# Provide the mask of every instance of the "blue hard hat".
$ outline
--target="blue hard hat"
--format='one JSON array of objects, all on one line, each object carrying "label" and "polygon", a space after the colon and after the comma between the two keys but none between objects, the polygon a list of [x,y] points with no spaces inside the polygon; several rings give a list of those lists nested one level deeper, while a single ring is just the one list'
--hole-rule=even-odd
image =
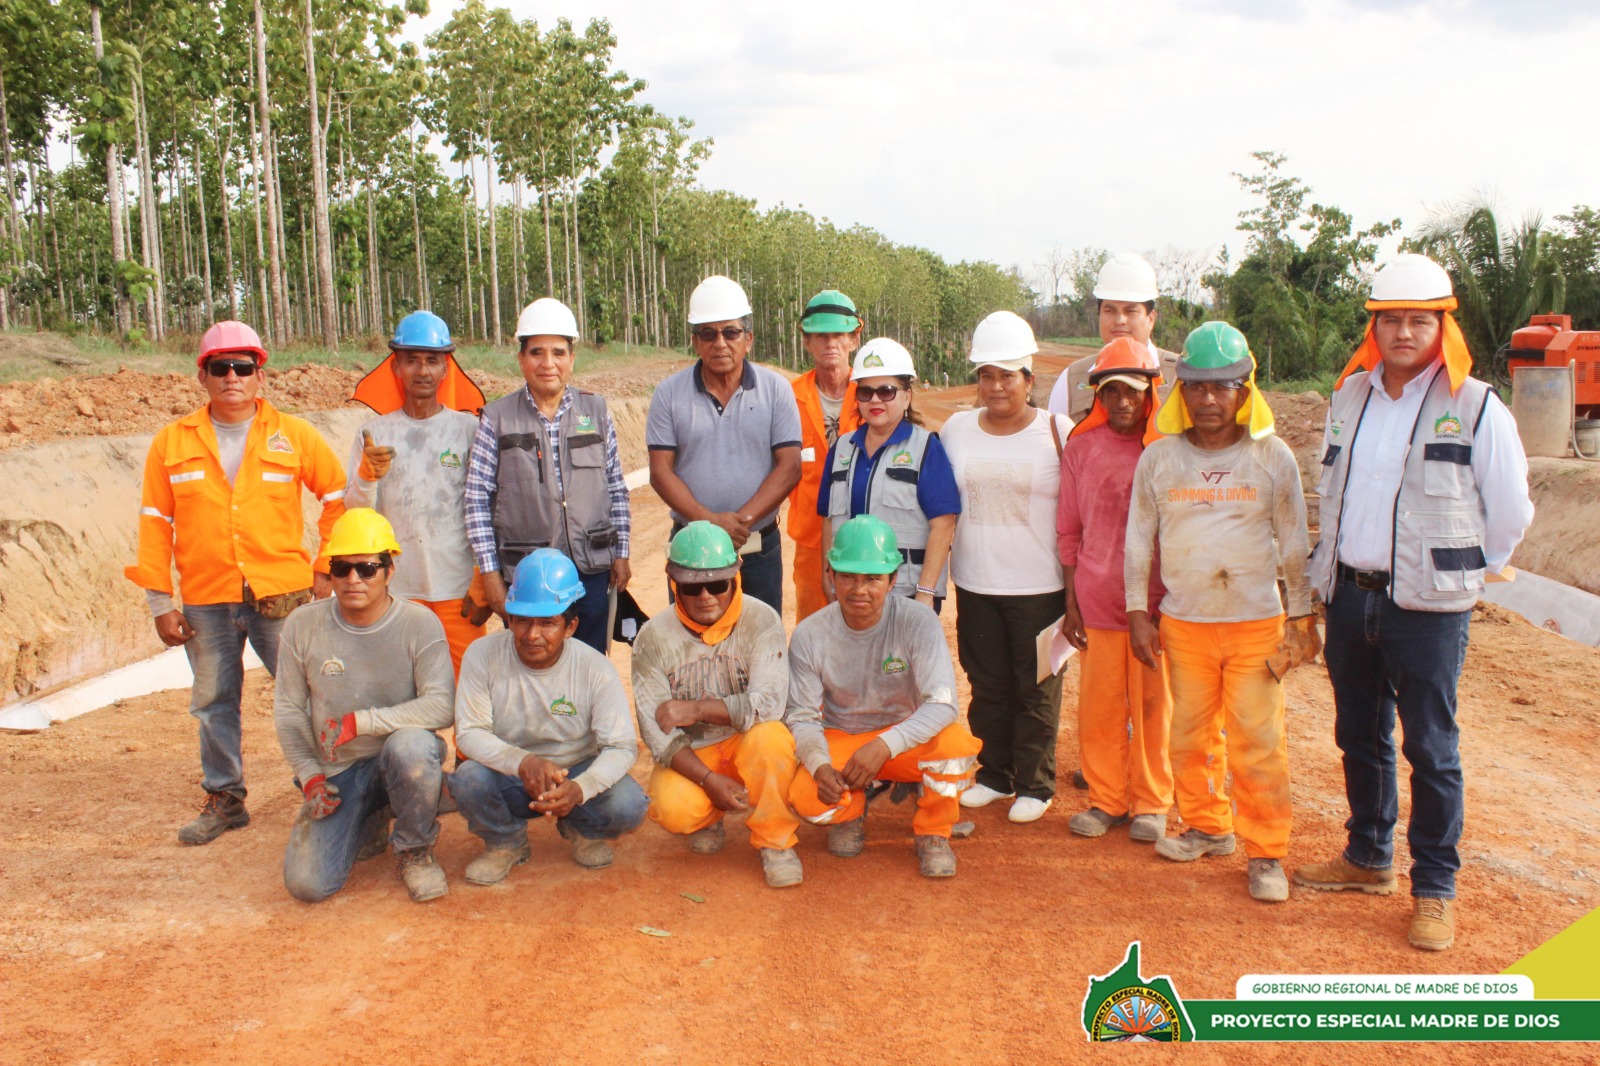
[{"label": "blue hard hat", "polygon": [[562,614],[582,597],[584,590],[577,568],[566,555],[554,548],[540,548],[531,553],[517,565],[504,607],[507,614],[526,617],[554,617]]},{"label": "blue hard hat", "polygon": [[420,310],[411,313],[400,321],[389,344],[390,350],[453,351],[455,347],[448,327],[442,318],[430,312]]}]

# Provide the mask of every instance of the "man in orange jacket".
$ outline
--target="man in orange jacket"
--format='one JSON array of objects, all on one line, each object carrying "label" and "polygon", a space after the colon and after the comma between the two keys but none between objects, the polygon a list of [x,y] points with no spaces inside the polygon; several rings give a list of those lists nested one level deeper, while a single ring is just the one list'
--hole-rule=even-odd
[{"label": "man in orange jacket", "polygon": [[817,501],[829,449],[840,435],[852,433],[861,423],[855,396],[855,384],[850,380],[851,356],[861,342],[863,323],[851,298],[836,290],[823,290],[809,301],[800,322],[805,348],[815,367],[791,382],[800,415],[802,432],[800,480],[789,496],[787,532],[796,545],[792,578],[795,590],[797,623],[827,605],[822,584],[822,519],[817,513]]},{"label": "man in orange jacket", "polygon": [[[253,328],[226,320],[211,326],[200,342],[198,379],[209,400],[203,408],[164,427],[155,435],[146,462],[139,521],[138,560],[124,575],[146,590],[158,634],[165,645],[185,647],[194,676],[189,712],[198,720],[205,803],[199,816],[178,830],[180,844],[206,844],[226,830],[248,825],[241,748],[241,698],[246,638],[271,673],[275,671],[280,628],[294,607],[331,592],[326,556],[317,558],[315,575],[303,543],[302,485],[321,499],[320,534],[323,543],[343,509],[345,474],[337,457],[316,429],[298,418],[283,414],[259,396],[266,352]],[[174,603],[173,564],[184,603]]]}]

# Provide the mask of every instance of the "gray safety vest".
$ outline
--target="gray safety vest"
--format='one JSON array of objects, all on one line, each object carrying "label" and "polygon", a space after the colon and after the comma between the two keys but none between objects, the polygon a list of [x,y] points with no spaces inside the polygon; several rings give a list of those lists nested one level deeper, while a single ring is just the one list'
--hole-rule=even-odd
[{"label": "gray safety vest", "polygon": [[559,490],[547,444],[545,425],[525,389],[520,389],[486,406],[481,417],[489,424],[498,446],[498,473],[491,499],[492,524],[502,572],[509,574],[523,557],[540,547],[555,547],[571,558],[581,573],[592,574],[609,569],[618,535],[611,517],[606,472],[606,444],[611,424],[605,400],[594,393],[574,389],[573,403],[563,417],[559,433],[562,494]]},{"label": "gray safety vest", "polygon": [[[884,444],[870,461],[872,465],[867,487],[866,512],[881,519],[894,530],[903,561],[895,580],[894,593],[914,598],[927,544],[930,525],[919,504],[917,488],[931,432],[912,424],[910,438],[893,444]],[[838,437],[829,474],[828,516],[834,532],[851,516],[852,464],[866,459],[849,434]],[[946,597],[947,562],[935,583],[936,597]]]},{"label": "gray safety vest", "polygon": [[[1082,357],[1070,364],[1066,371],[1068,382],[1068,414],[1074,423],[1081,422],[1093,406],[1095,390],[1090,387],[1088,379],[1097,358],[1097,354]],[[1156,406],[1158,410],[1176,381],[1176,368],[1182,356],[1162,349],[1157,349],[1163,384],[1157,389]]]},{"label": "gray safety vest", "polygon": [[[1471,462],[1474,435],[1488,404],[1499,400],[1485,383],[1469,377],[1452,396],[1448,374],[1442,364],[1434,369],[1407,447],[1401,484],[1394,503],[1389,595],[1401,608],[1433,612],[1468,611],[1477,601],[1484,584],[1486,521]],[[1352,375],[1332,397],[1330,415],[1331,437],[1322,460],[1323,471],[1317,488],[1320,496],[1320,539],[1311,561],[1310,578],[1326,604],[1336,591],[1341,512],[1350,472],[1350,459],[1372,391],[1367,372]]]}]

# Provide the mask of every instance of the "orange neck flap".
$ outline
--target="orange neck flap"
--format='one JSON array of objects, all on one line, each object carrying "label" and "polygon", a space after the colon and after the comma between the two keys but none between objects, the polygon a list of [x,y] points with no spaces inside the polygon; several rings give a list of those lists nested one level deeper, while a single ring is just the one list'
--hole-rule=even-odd
[{"label": "orange neck flap", "polygon": [[739,576],[734,575],[734,593],[724,614],[715,622],[709,625],[698,623],[688,616],[677,596],[677,582],[669,578],[674,594],[674,608],[679,621],[691,631],[699,635],[705,644],[714,646],[722,642],[730,636],[742,613],[743,598],[742,587]]},{"label": "orange neck flap", "polygon": [[[1368,301],[1365,306],[1369,312],[1400,308],[1444,311],[1440,344],[1453,395],[1471,373],[1473,361],[1460,327],[1451,313],[1458,306],[1454,296],[1432,301]],[[1354,373],[1373,370],[1382,360],[1374,332],[1375,316],[1369,319],[1363,340],[1342,372],[1335,386],[1335,391]]]},{"label": "orange neck flap", "polygon": [[[1109,422],[1109,415],[1102,404],[1097,389],[1091,409],[1080,422],[1074,425],[1068,433],[1069,440],[1076,436]],[[1149,410],[1142,442],[1146,447],[1164,435],[1156,426],[1156,418],[1160,405],[1154,402],[1155,391],[1162,383],[1162,378],[1158,375],[1152,380],[1150,389],[1146,394],[1149,401]]]},{"label": "orange neck flap", "polygon": [[[405,398],[398,379],[393,370],[393,352],[359,382],[352,395],[352,399],[362,403],[381,415],[403,408]],[[452,354],[448,360],[446,372],[438,387],[437,399],[446,408],[473,414],[480,413],[486,402],[485,396],[461,368]]]}]

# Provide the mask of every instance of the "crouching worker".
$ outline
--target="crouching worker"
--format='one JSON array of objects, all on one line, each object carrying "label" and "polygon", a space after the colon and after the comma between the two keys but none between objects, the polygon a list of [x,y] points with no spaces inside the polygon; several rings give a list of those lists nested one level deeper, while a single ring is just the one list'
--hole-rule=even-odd
[{"label": "crouching worker", "polygon": [[471,644],[463,659],[456,697],[456,744],[468,760],[451,775],[449,788],[471,831],[486,841],[486,851],[468,865],[464,877],[473,884],[490,885],[502,881],[512,867],[528,860],[527,820],[537,817],[554,818],[559,834],[570,841],[573,861],[592,870],[610,865],[614,854],[606,842],[632,831],[644,821],[647,803],[643,790],[627,775],[637,755],[637,742],[620,676],[604,655],[574,638],[584,585],[573,562],[554,548],[536,549],[518,564],[504,606],[511,625]]},{"label": "crouching worker", "polygon": [[785,719],[795,737],[800,768],[789,793],[793,808],[810,823],[829,826],[828,852],[843,859],[860,855],[865,843],[866,790],[877,780],[921,784],[913,821],[917,859],[924,877],[952,877],[957,863],[948,841],[959,814],[959,794],[971,785],[980,743],[957,718],[953,664],[941,624],[932,609],[910,598],[892,595],[895,576],[903,561],[892,529],[876,516],[861,515],[842,524],[826,559],[835,575],[836,601],[798,625],[791,640],[789,704]]},{"label": "crouching worker", "polygon": [[707,521],[690,522],[672,538],[666,570],[675,594],[674,610],[651,619],[641,630],[633,649],[633,687],[639,730],[657,763],[649,782],[649,817],[671,833],[688,835],[690,850],[704,855],[719,852],[725,844],[724,814],[747,810],[751,844],[760,851],[766,884],[777,889],[801,883],[802,865],[795,852],[797,820],[787,808],[787,796],[795,774],[794,737],[782,723],[789,689],[785,634],[779,614],[763,602],[745,597],[738,581],[740,561],[728,532]]},{"label": "crouching worker", "polygon": [[[454,679],[444,629],[429,609],[388,593],[399,548],[389,521],[369,508],[347,510],[333,526],[328,544],[333,597],[299,607],[285,622],[281,636],[273,713],[280,744],[306,800],[291,830],[284,861],[284,879],[291,896],[315,903],[341,890],[355,862],[381,854],[392,841],[402,879],[413,902],[424,902],[447,894],[446,877],[431,855],[439,830],[437,814],[443,781],[444,742],[432,731],[451,725]],[[391,813],[395,821],[392,834],[386,833]]]}]

